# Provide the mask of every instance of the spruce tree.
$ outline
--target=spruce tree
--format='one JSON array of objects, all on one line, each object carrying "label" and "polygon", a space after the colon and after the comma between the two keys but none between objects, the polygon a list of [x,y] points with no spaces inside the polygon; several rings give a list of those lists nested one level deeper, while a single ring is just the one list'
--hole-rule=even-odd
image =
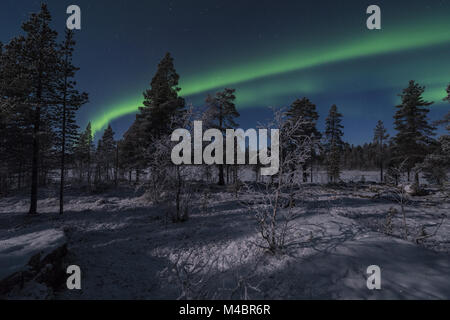
[{"label": "spruce tree", "polygon": [[[436,121],[435,125],[444,125],[446,129],[447,133],[442,135],[438,140],[434,152],[426,156],[426,157],[421,167],[423,168],[424,176],[429,182],[433,182],[442,185],[447,181],[448,177],[447,177],[450,166],[450,112],[448,112],[442,120]],[[448,96],[442,100],[450,102],[450,84],[447,88]]]},{"label": "spruce tree", "polygon": [[74,81],[75,73],[80,69],[73,65],[72,60],[75,43],[73,38],[74,32],[70,30],[66,30],[65,39],[60,46],[58,54],[59,54],[58,68],[59,76],[56,88],[58,97],[53,119],[55,123],[58,145],[61,160],[60,165],[60,214],[63,214],[65,171],[66,153],[74,144],[78,135],[75,116],[79,108],[88,101],[88,97],[87,93],[80,93],[76,88],[76,82]]},{"label": "spruce tree", "polygon": [[[205,116],[207,120],[206,127],[213,128],[220,130],[224,136],[227,129],[233,129],[239,125],[233,120],[241,115],[239,113],[236,109],[235,102],[236,98],[234,89],[225,88],[224,90],[215,94],[215,96],[208,95],[206,99],[207,109],[205,112]],[[218,185],[225,185],[224,176],[224,168],[223,164],[218,164],[219,174],[219,178]]]},{"label": "spruce tree", "polygon": [[341,154],[344,144],[342,140],[343,134],[343,125],[341,124],[342,120],[342,114],[339,113],[336,105],[333,105],[330,110],[327,118],[326,119],[326,124],[325,137],[326,141],[324,146],[326,154],[326,158],[327,170],[330,182],[337,182],[340,176]]},{"label": "spruce tree", "polygon": [[136,120],[129,129],[125,133],[123,139],[121,143],[120,162],[129,173],[129,181],[131,182],[132,171],[135,170],[137,179],[139,175],[139,171],[144,164],[142,144],[141,140],[139,136],[139,128]]},{"label": "spruce tree", "polygon": [[389,139],[389,134],[387,134],[387,131],[384,126],[383,121],[379,120],[375,128],[374,133],[374,143],[377,149],[377,156],[380,169],[380,181],[382,184],[383,180],[383,170],[385,159],[386,159],[384,151],[385,151],[385,142],[386,144],[388,137]]},{"label": "spruce tree", "polygon": [[[305,96],[304,98],[298,99],[292,104],[287,112],[288,119],[293,123],[297,123],[297,121],[301,121],[301,125],[295,134],[300,140],[310,139],[311,143],[311,147],[309,160],[309,164],[311,171],[311,183],[313,178],[312,174],[314,155],[315,157],[314,151],[320,140],[322,135],[321,134],[316,127],[319,116],[316,110],[316,105],[314,104],[308,99]],[[307,182],[307,169],[308,163],[305,162],[303,165],[303,182]]]},{"label": "spruce tree", "polygon": [[393,140],[395,144],[394,153],[397,160],[401,162],[405,161],[405,166],[408,176],[408,181],[410,181],[410,172],[415,165],[423,160],[429,151],[429,146],[433,141],[432,137],[434,133],[435,128],[428,122],[427,115],[430,111],[427,107],[433,104],[433,102],[428,102],[424,100],[422,96],[426,88],[411,80],[408,87],[400,95],[402,103],[396,107],[398,109],[394,117],[395,121],[395,129],[397,133]]},{"label": "spruce tree", "polygon": [[106,177],[106,181],[109,182],[110,180],[110,170],[115,167],[116,151],[116,142],[114,139],[114,133],[110,124],[105,131],[98,145],[98,151],[97,149],[100,165],[101,171],[104,171]]},{"label": "spruce tree", "polygon": [[40,141],[43,135],[41,127],[43,121],[48,121],[49,117],[49,108],[54,102],[55,91],[58,74],[58,59],[56,39],[57,35],[56,31],[52,30],[50,26],[51,16],[47,8],[46,4],[42,4],[40,13],[32,14],[29,20],[22,25],[22,28],[26,33],[25,37],[21,37],[17,40],[21,45],[21,54],[17,56],[23,71],[28,81],[26,84],[29,91],[25,101],[31,108],[32,112],[32,119],[30,119],[33,126],[32,167],[31,194],[29,214],[37,214],[37,203],[38,183],[39,167],[41,163],[40,155],[41,151],[40,146]]},{"label": "spruce tree", "polygon": [[140,112],[137,117],[140,128],[140,134],[144,141],[151,141],[153,138],[158,139],[174,130],[177,125],[176,119],[181,117],[185,107],[185,100],[177,95],[181,89],[178,86],[179,80],[179,76],[176,72],[170,52],[166,54],[159,64],[156,73],[151,82],[150,88],[143,93],[144,97],[143,107],[140,108]]},{"label": "spruce tree", "polygon": [[91,177],[92,159],[94,158],[95,150],[91,126],[91,123],[89,122],[86,128],[83,132],[79,134],[78,139],[74,147],[74,156],[79,170],[79,174],[80,182],[82,182],[84,174],[86,174],[88,186],[92,185],[91,184]]},{"label": "spruce tree", "polygon": [[[446,131],[447,129],[447,134],[442,136],[440,139],[440,142],[442,146],[442,149],[444,153],[447,157],[448,162],[450,162],[450,111],[443,117],[445,118],[437,122],[437,125],[445,125]],[[448,96],[443,100],[450,103],[450,83],[447,88],[447,90]],[[450,163],[447,164],[450,165]]]},{"label": "spruce tree", "polygon": [[30,79],[28,76],[28,67],[22,56],[25,38],[18,37],[11,40],[4,48],[1,55],[0,66],[0,98],[2,102],[3,128],[2,138],[4,149],[0,157],[3,165],[6,171],[9,175],[17,174],[17,188],[21,189],[27,171],[30,167],[32,156],[31,152],[32,148],[32,141],[34,110],[27,104],[27,100],[30,94]]}]

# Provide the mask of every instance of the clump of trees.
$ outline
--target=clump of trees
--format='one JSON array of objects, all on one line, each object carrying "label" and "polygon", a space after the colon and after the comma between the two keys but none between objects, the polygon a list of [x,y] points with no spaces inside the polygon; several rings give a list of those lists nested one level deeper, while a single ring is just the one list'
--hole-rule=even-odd
[{"label": "clump of trees", "polygon": [[[14,38],[7,44],[0,43],[0,194],[30,187],[30,214],[37,213],[38,190],[55,177],[59,185],[60,213],[64,212],[64,189],[70,179],[93,190],[101,191],[110,186],[117,186],[122,181],[146,186],[153,202],[172,198],[174,205],[174,221],[186,220],[190,188],[187,176],[194,171],[197,179],[216,182],[220,186],[232,184],[236,197],[240,188],[239,165],[219,164],[215,167],[204,165],[199,170],[185,166],[176,166],[170,161],[171,133],[178,128],[189,129],[194,118],[203,120],[203,130],[214,128],[225,134],[227,129],[237,129],[240,115],[236,103],[236,89],[227,88],[207,96],[205,110],[195,113],[180,95],[179,76],[175,69],[173,57],[168,53],[162,58],[148,88],[143,94],[143,102],[134,122],[120,140],[116,140],[113,128],[108,124],[96,146],[90,122],[81,133],[75,119],[78,110],[88,102],[88,94],[78,90],[75,79],[78,69],[73,63],[75,48],[74,31],[66,31],[62,40],[58,41],[58,34],[51,26],[51,14],[44,3],[39,12],[32,15],[22,26],[23,34]],[[412,172],[418,187],[420,174],[431,183],[445,185],[450,164],[450,113],[441,121],[431,124],[428,118],[429,108],[433,103],[422,98],[426,88],[411,80],[400,95],[401,99],[394,116],[395,133],[391,139],[384,124],[381,120],[376,125],[372,142],[357,146],[344,142],[343,116],[335,104],[331,107],[325,122],[325,132],[318,131],[319,116],[315,104],[306,97],[295,100],[283,115],[283,121],[278,124],[282,133],[281,172],[277,176],[266,179],[258,177],[261,163],[252,164],[257,183],[269,183],[273,193],[288,181],[296,185],[314,181],[314,168],[325,168],[329,182],[339,182],[342,169],[376,169],[380,171],[380,182],[398,183],[399,176],[404,173],[410,182]],[[435,140],[435,128],[441,125],[446,126],[447,133]],[[247,160],[250,156],[251,146],[245,144]],[[447,89],[449,96],[443,100],[450,102],[450,84]],[[237,142],[233,141],[237,153]]]},{"label": "clump of trees", "polygon": [[46,5],[42,4],[40,12],[32,14],[29,20],[22,24],[23,35],[13,38],[8,44],[1,48],[0,63],[0,98],[2,106],[0,113],[2,136],[2,192],[14,185],[19,189],[25,186],[31,186],[29,214],[37,214],[38,187],[46,184],[51,170],[59,168],[60,190],[60,213],[63,213],[63,194],[67,159],[73,152],[72,146],[77,134],[77,126],[75,122],[76,111],[89,100],[87,94],[78,92],[74,79],[77,69],[72,62],[72,58],[75,44],[73,32],[67,30],[64,41],[58,43],[57,32],[51,28],[51,15]]}]

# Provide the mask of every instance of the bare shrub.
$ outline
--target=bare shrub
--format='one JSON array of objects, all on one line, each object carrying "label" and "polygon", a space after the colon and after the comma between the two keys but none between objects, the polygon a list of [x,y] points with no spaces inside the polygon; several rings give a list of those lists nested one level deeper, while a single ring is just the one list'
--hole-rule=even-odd
[{"label": "bare shrub", "polygon": [[[161,280],[164,285],[174,285],[179,292],[177,300],[222,299],[240,299],[244,300],[252,298],[252,294],[260,291],[259,287],[262,281],[258,279],[257,269],[259,265],[260,253],[253,245],[246,243],[242,245],[231,244],[223,246],[218,245],[192,246],[184,246],[173,250],[168,254],[162,251],[156,253],[158,256],[168,258],[168,262],[166,267],[159,274]],[[232,250],[233,254],[229,253]]]},{"label": "bare shrub", "polygon": [[388,186],[388,194],[390,199],[394,201],[399,205],[403,220],[404,238],[406,241],[408,238],[408,230],[406,218],[406,208],[411,200],[410,195],[408,191],[409,185],[405,183],[405,176],[407,159],[401,163],[397,166],[391,166],[388,171],[388,181],[395,181],[395,184]]},{"label": "bare shrub", "polygon": [[244,196],[255,200],[249,202],[242,198],[241,203],[245,205],[249,211],[253,213],[257,223],[257,228],[259,233],[263,240],[262,247],[272,253],[281,252],[285,250],[291,240],[291,236],[294,232],[292,222],[296,215],[295,202],[296,194],[299,189],[299,183],[302,179],[303,171],[302,165],[307,161],[310,156],[311,148],[311,141],[309,137],[297,135],[300,127],[308,123],[300,119],[294,123],[287,118],[286,113],[282,110],[274,110],[274,116],[273,121],[261,127],[271,129],[280,129],[280,134],[279,155],[280,153],[279,171],[277,175],[259,183],[243,183]]}]

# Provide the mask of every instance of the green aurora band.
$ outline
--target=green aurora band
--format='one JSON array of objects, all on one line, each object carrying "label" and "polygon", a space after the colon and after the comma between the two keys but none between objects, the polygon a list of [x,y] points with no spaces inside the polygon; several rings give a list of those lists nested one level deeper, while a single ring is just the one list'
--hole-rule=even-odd
[{"label": "green aurora band", "polygon": [[[186,97],[195,95],[215,89],[227,86],[245,83],[284,74],[290,72],[303,70],[320,66],[385,54],[390,54],[406,50],[418,49],[450,43],[450,20],[446,19],[429,23],[425,22],[394,29],[368,32],[358,40],[348,41],[332,47],[321,47],[306,51],[302,48],[272,57],[267,57],[247,63],[240,63],[232,67],[201,74],[195,77],[187,78],[179,84],[182,88],[181,94]],[[128,114],[136,113],[143,100],[141,94],[114,104],[93,119],[92,124],[93,133],[100,131],[113,120]],[[266,89],[259,91],[269,96],[275,96],[301,89],[306,93],[319,90],[318,85],[302,82],[288,86],[284,84],[266,86]],[[445,96],[446,82],[442,82],[442,89],[436,87],[425,96],[429,99],[436,101],[442,100]],[[250,103],[255,96],[254,92],[238,90],[237,99],[240,107]]]}]

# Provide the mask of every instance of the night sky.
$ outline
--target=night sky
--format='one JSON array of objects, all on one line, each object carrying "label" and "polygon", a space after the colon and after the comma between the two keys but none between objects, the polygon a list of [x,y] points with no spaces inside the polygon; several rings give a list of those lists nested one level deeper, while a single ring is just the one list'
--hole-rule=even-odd
[{"label": "night sky", "polygon": [[[323,129],[325,117],[331,105],[336,104],[344,116],[345,140],[350,143],[357,144],[371,141],[377,120],[383,120],[392,133],[392,117],[400,100],[398,95],[411,79],[427,87],[426,98],[436,102],[430,114],[432,120],[441,118],[450,109],[450,104],[442,102],[450,76],[450,0],[366,1],[303,1],[299,0],[291,1],[226,1],[100,0],[55,0],[47,2],[53,17],[53,26],[62,36],[65,26],[67,5],[80,5],[82,13],[82,30],[76,32],[75,64],[81,68],[77,76],[79,88],[90,93],[90,102],[81,109],[78,116],[79,125],[84,129],[88,121],[92,121],[94,129],[99,132],[110,122],[119,139],[134,120],[137,108],[142,105],[142,92],[147,89],[158,63],[167,51],[175,58],[175,66],[181,78],[182,95],[195,106],[202,106],[207,94],[228,87],[237,89],[237,106],[242,116],[237,122],[244,128],[253,127],[269,118],[268,106],[288,106],[297,98],[306,96],[316,104],[321,116],[319,127]],[[5,43],[21,32],[20,27],[30,14],[39,10],[40,1],[2,0],[0,4],[0,41]],[[366,8],[372,4],[380,5],[382,12],[382,30],[369,31],[366,27]]]}]

